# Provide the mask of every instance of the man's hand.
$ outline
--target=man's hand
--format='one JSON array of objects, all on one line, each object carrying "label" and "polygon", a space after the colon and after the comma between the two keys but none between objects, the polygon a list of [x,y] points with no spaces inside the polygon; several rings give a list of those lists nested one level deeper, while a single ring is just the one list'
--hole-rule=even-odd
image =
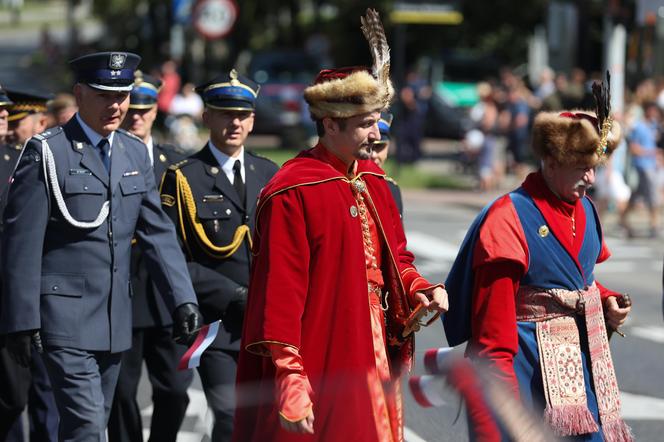
[{"label": "man's hand", "polygon": [[202,316],[196,304],[192,303],[185,303],[177,307],[174,313],[173,335],[176,341],[188,345],[192,345],[197,330],[201,328],[202,324]]},{"label": "man's hand", "polygon": [[290,432],[304,434],[314,434],[314,415],[312,410],[306,417],[298,421],[294,422],[290,422],[280,415],[280,423],[283,429]]},{"label": "man's hand", "polygon": [[248,290],[246,287],[241,286],[236,289],[234,298],[230,301],[222,318],[222,322],[226,330],[230,333],[234,332],[241,333],[245,309],[246,309]]},{"label": "man's hand", "polygon": [[607,323],[613,330],[617,330],[621,325],[623,325],[629,312],[631,311],[631,305],[623,308],[620,307],[617,300],[615,296],[609,296],[604,302],[604,308],[605,318]]},{"label": "man's hand", "polygon": [[448,300],[448,295],[445,289],[438,286],[424,291],[415,292],[414,298],[430,311],[435,311],[443,313],[447,311],[449,307]]},{"label": "man's hand", "polygon": [[29,367],[31,360],[31,347],[34,341],[35,348],[40,354],[43,350],[40,335],[38,330],[29,330],[7,334],[6,340],[6,347],[10,355],[15,362],[24,367]]}]

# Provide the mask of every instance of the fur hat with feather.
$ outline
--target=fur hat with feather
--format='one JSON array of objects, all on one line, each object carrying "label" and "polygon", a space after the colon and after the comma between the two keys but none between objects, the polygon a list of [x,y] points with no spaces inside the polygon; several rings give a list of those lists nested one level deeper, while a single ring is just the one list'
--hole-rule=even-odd
[{"label": "fur hat with feather", "polygon": [[540,112],[536,117],[533,124],[533,135],[532,146],[536,155],[542,159],[550,158],[560,164],[572,166],[595,166],[605,161],[617,147],[622,135],[620,125],[610,117],[610,92],[609,87],[610,77],[607,71],[607,83],[594,83],[593,92],[596,104],[596,111],[577,110],[558,112]]},{"label": "fur hat with feather", "polygon": [[375,10],[367,9],[366,15],[361,18],[363,32],[369,44],[374,65],[370,68],[362,66],[323,70],[317,76],[313,84],[305,89],[304,97],[308,104],[311,115],[315,119],[321,119],[325,117],[340,118],[346,118],[369,112],[387,110],[394,95],[393,85],[389,77],[390,60],[389,49],[383,27],[378,14]]}]

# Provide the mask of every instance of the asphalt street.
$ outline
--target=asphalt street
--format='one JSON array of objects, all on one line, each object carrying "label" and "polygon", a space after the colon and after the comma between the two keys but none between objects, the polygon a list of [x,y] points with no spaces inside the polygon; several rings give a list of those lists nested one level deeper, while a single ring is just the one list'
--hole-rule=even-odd
[{"label": "asphalt street", "polygon": [[[625,240],[615,229],[607,228],[606,241],[613,254],[611,259],[596,268],[596,278],[606,286],[617,291],[631,293],[634,305],[632,314],[624,329],[625,339],[617,335],[610,341],[623,400],[623,414],[633,429],[638,441],[660,441],[664,432],[664,384],[661,379],[664,362],[664,324],[662,318],[662,240]],[[471,195],[450,203],[445,197],[429,198],[422,196],[410,198],[405,194],[406,213],[404,217],[410,249],[416,254],[418,267],[431,282],[444,280],[468,226],[477,213],[482,199],[471,201]],[[430,441],[467,441],[466,420],[458,398],[452,391],[445,391],[446,403],[443,407],[424,409],[415,402],[404,379],[404,404],[406,420],[406,440],[411,442]],[[197,379],[190,390],[191,402],[178,440],[183,442],[207,440],[205,434],[212,420]],[[417,333],[416,356],[420,358],[426,349],[446,346],[442,324],[438,322]],[[151,410],[149,386],[143,378],[139,401],[143,410],[145,429],[149,428]],[[424,373],[420,363],[414,367],[412,374]]]}]

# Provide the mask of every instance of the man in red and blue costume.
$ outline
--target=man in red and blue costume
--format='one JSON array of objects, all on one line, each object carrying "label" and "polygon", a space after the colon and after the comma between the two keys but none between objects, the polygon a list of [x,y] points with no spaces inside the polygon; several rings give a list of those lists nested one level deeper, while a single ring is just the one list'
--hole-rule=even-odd
[{"label": "man in red and blue costume", "polygon": [[[620,307],[621,295],[602,286],[593,276],[594,264],[606,261],[610,254],[603,240],[599,218],[586,192],[593,183],[595,166],[611,154],[619,139],[619,128],[605,112],[539,113],[533,125],[533,149],[541,160],[541,168],[527,177],[521,187],[493,202],[482,211],[470,228],[446,283],[450,296],[450,309],[444,319],[447,340],[453,346],[468,341],[467,355],[490,365],[494,376],[505,383],[524,404],[542,415],[556,435],[577,440],[631,441],[631,432],[620,416],[620,398],[608,344],[607,329],[617,329],[625,320],[630,307]],[[484,410],[468,407],[472,438],[484,441],[504,440],[509,437]]]}]

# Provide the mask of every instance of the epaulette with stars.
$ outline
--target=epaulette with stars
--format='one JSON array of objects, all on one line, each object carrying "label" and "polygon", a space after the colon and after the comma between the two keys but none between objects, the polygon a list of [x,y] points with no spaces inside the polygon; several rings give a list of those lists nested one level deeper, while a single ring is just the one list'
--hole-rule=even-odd
[{"label": "epaulette with stars", "polygon": [[142,142],[140,143],[144,143],[142,139],[130,132],[124,129],[118,128],[117,131],[123,134],[128,136],[133,139]]},{"label": "epaulette with stars", "polygon": [[188,163],[189,161],[189,159],[184,159],[182,160],[171,165],[170,165],[168,169],[172,171],[176,171],[177,170]]},{"label": "epaulette with stars", "polygon": [[58,126],[58,127],[49,128],[49,129],[34,136],[36,138],[40,140],[40,141],[43,140],[51,138],[63,131],[62,127]]}]

